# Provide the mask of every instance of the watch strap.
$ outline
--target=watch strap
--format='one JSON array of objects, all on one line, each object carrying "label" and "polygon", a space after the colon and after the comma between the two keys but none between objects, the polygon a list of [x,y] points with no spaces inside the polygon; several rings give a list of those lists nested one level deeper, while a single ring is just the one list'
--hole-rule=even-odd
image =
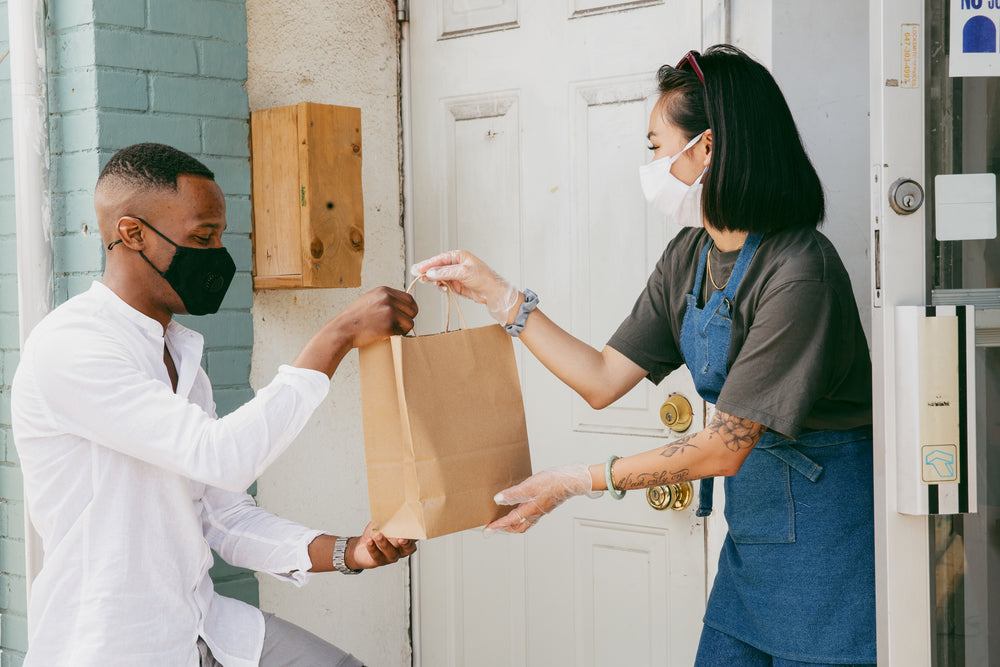
[{"label": "watch strap", "polygon": [[346,565],[345,556],[349,538],[345,537],[339,537],[335,539],[332,561],[333,567],[342,574],[349,575],[355,575],[359,574],[364,570],[360,569],[355,570]]}]

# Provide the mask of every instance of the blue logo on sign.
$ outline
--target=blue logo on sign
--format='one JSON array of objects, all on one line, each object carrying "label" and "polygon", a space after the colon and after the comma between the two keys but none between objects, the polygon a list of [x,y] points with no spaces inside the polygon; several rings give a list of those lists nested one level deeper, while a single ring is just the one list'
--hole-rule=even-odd
[{"label": "blue logo on sign", "polygon": [[955,457],[953,453],[941,450],[932,450],[925,455],[925,465],[932,466],[939,477],[946,478],[954,477],[954,465]]},{"label": "blue logo on sign", "polygon": [[995,23],[986,16],[979,15],[969,18],[963,27],[963,38],[962,49],[963,53],[995,53],[997,49],[997,32]]}]

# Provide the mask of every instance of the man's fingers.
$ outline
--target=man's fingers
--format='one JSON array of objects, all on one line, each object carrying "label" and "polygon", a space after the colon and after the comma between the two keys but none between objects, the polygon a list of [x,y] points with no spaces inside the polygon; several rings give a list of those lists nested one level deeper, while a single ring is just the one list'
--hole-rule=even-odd
[{"label": "man's fingers", "polygon": [[382,533],[376,532],[373,536],[374,543],[377,547],[380,553],[384,563],[392,563],[397,561],[400,557],[396,548]]},{"label": "man's fingers", "polygon": [[389,292],[390,297],[397,310],[401,311],[410,317],[415,317],[419,310],[414,297],[410,294],[404,291],[386,287]]}]

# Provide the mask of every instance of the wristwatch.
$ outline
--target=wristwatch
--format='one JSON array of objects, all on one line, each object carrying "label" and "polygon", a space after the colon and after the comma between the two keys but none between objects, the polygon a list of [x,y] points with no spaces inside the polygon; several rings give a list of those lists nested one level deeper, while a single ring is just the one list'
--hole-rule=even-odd
[{"label": "wristwatch", "polygon": [[360,569],[355,570],[347,566],[345,560],[345,554],[349,538],[345,537],[339,537],[335,540],[332,561],[333,567],[342,574],[349,575],[355,575],[359,574],[364,570]]}]

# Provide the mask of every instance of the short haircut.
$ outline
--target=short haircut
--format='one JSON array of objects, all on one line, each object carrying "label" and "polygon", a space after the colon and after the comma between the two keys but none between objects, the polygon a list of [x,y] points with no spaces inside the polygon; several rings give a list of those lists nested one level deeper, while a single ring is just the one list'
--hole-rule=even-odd
[{"label": "short haircut", "polygon": [[816,228],[825,216],[825,204],[822,185],[807,155],[787,104],[777,84],[767,69],[736,47],[720,43],[695,58],[704,76],[704,85],[690,66],[679,69],[665,65],[658,70],[658,78],[662,110],[667,120],[681,129],[689,139],[709,128],[712,132],[712,155],[704,181],[702,200],[705,217],[717,229],[731,231],[765,232],[791,228]]},{"label": "short haircut", "polygon": [[214,173],[198,160],[179,150],[167,145],[155,143],[140,143],[123,148],[114,154],[102,170],[97,182],[99,185],[108,180],[112,179],[129,186],[140,188],[177,190],[177,178],[182,175],[192,175],[214,180]]}]

